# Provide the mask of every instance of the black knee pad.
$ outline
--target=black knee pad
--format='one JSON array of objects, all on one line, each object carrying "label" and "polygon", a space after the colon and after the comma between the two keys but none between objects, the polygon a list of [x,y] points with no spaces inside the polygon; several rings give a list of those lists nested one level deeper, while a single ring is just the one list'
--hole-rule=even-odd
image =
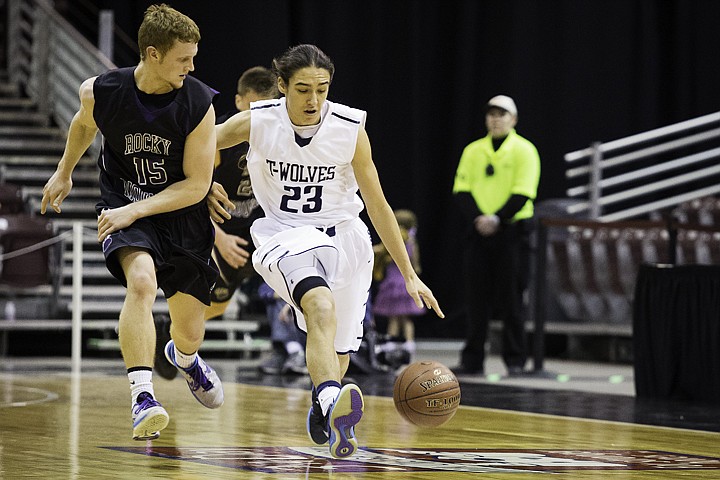
[{"label": "black knee pad", "polygon": [[292,295],[294,301],[297,306],[300,307],[300,302],[305,293],[314,288],[322,286],[330,288],[327,283],[322,277],[316,276],[312,276],[304,279],[299,282],[293,290]]}]

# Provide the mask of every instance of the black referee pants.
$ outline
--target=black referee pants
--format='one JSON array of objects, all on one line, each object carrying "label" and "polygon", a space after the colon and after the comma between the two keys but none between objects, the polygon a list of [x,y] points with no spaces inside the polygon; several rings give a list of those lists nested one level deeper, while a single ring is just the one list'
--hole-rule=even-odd
[{"label": "black referee pants", "polygon": [[484,370],[485,350],[490,318],[503,321],[502,338],[502,357],[507,367],[524,367],[527,357],[525,331],[521,312],[522,306],[522,294],[520,269],[526,267],[521,256],[521,250],[524,232],[522,224],[502,225],[495,235],[484,237],[474,231],[472,237],[468,239],[466,249],[464,286],[465,292],[467,324],[466,341],[461,357],[461,365],[470,370]]}]

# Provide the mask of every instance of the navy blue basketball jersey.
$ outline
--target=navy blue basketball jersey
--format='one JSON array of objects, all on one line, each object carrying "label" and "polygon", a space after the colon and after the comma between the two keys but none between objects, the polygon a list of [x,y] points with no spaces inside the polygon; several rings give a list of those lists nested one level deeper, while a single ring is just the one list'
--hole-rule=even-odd
[{"label": "navy blue basketball jersey", "polygon": [[[186,77],[181,88],[160,96],[148,96],[137,89],[134,79],[134,66],[109,71],[97,77],[93,87],[95,102],[93,113],[95,121],[103,136],[102,150],[98,161],[103,199],[106,206],[115,207],[145,199],[186,178],[183,169],[183,160],[186,137],[193,131],[205,116],[217,92],[193,77]],[[141,101],[143,96],[156,98],[162,101],[161,105]]]}]

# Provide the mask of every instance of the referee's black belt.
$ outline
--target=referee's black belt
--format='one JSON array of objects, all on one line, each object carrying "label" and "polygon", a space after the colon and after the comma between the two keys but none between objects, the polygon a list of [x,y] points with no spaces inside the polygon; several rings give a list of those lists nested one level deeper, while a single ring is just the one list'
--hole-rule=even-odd
[{"label": "referee's black belt", "polygon": [[331,226],[329,227],[316,227],[319,231],[323,232],[330,237],[332,237],[336,235],[336,230],[335,226]]}]

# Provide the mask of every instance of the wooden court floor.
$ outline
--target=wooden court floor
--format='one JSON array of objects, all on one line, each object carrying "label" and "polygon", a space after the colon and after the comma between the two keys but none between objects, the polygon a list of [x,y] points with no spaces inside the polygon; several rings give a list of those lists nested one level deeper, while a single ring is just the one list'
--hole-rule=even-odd
[{"label": "wooden court floor", "polygon": [[[395,411],[391,397],[387,396],[393,378],[375,378],[365,387],[366,413],[356,431],[362,449],[349,460],[331,460],[326,448],[313,446],[307,437],[304,424],[310,398],[307,379],[302,377],[265,385],[256,377],[246,382],[241,374],[224,376],[225,404],[218,410],[206,410],[191,396],[183,380],[155,380],[156,395],[170,413],[171,423],[156,441],[139,442],[131,440],[129,390],[120,367],[115,373],[91,372],[74,376],[65,371],[0,371],[0,478],[87,479],[427,479],[652,479],[720,479],[720,436],[718,432],[535,413],[471,406],[475,387],[467,386],[467,398],[449,424],[433,429],[421,429],[404,422]],[[566,402],[570,397],[559,396],[557,402]],[[502,392],[510,400],[513,390]]]}]

